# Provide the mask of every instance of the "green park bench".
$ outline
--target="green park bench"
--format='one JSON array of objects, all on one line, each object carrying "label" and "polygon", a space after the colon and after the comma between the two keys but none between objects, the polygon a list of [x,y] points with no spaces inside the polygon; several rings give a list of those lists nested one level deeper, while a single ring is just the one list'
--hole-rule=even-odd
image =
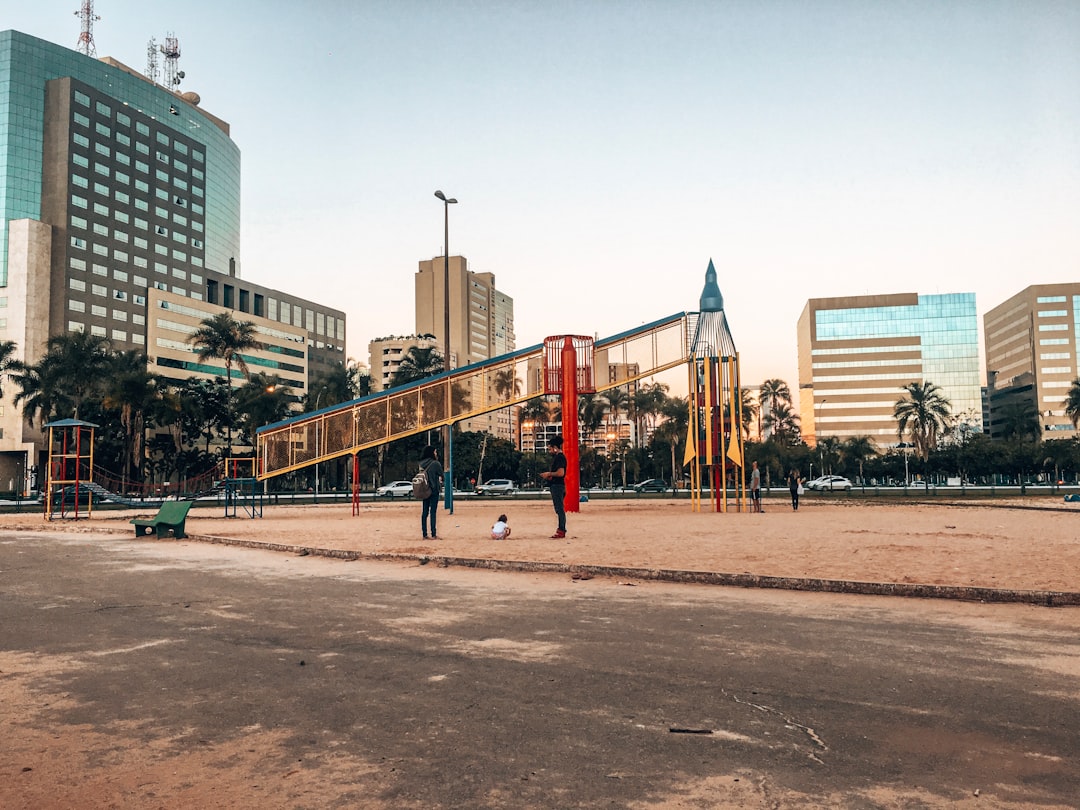
[{"label": "green park bench", "polygon": [[147,535],[152,528],[155,532],[158,538],[168,537],[170,529],[176,539],[187,537],[184,530],[187,515],[192,505],[192,501],[171,501],[162,504],[157,514],[152,519],[136,518],[130,521],[135,527],[136,536]]}]

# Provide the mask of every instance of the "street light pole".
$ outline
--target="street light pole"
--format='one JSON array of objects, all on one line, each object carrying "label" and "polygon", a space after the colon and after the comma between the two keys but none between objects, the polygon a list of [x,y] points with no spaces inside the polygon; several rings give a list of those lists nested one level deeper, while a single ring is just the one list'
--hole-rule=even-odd
[{"label": "street light pole", "polygon": [[[449,205],[458,203],[457,198],[447,198],[441,190],[435,190],[434,195],[444,203],[444,371],[449,373],[451,366],[450,353],[450,297],[448,227],[448,215]],[[444,508],[453,514],[452,473],[452,424],[448,422],[445,429],[444,450]],[[447,416],[452,414],[452,404],[451,393],[448,386]]]},{"label": "street light pole", "polygon": [[827,398],[823,398],[816,406],[815,429],[815,440],[818,447],[821,466],[821,473],[824,475],[825,466],[823,456],[823,450],[821,447],[821,421],[820,412],[821,406],[827,402]]}]

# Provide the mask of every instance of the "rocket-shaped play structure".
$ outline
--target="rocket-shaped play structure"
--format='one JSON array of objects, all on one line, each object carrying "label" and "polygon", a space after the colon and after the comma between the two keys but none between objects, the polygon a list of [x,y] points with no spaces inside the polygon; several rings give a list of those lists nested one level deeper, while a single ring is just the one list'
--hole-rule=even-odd
[{"label": "rocket-shaped play structure", "polygon": [[738,354],[727,322],[714,264],[710,259],[699,304],[699,313],[692,340],[689,361],[689,423],[684,464],[689,466],[693,511],[701,511],[702,492],[708,492],[714,512],[742,511],[747,503],[743,470],[743,403],[741,393]]}]

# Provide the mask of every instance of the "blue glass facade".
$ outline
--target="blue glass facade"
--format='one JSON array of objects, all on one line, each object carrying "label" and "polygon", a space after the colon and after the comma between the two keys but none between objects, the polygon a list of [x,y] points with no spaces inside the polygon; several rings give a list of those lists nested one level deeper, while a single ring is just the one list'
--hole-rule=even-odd
[{"label": "blue glass facade", "polygon": [[978,324],[974,292],[939,295],[920,295],[916,305],[886,306],[855,309],[818,310],[816,314],[816,338],[818,347],[829,340],[867,340],[908,337],[918,338],[921,345],[923,378],[948,391],[955,414],[970,408],[981,408],[978,344]]},{"label": "blue glass facade", "polygon": [[[228,274],[231,258],[240,261],[240,155],[238,147],[214,120],[191,105],[179,101],[172,93],[135,75],[75,51],[11,30],[0,32],[0,222],[25,218],[41,220],[46,81],[67,76],[87,85],[115,101],[117,109],[129,108],[153,119],[160,127],[176,131],[205,147],[205,267]],[[7,227],[0,231],[0,287],[7,284]]]}]

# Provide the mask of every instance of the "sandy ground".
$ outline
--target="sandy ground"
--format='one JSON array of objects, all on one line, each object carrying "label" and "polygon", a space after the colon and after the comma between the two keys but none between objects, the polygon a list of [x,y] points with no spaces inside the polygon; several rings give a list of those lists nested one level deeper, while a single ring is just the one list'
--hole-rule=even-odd
[{"label": "sandy ground", "polygon": [[[356,517],[348,504],[265,507],[262,519],[222,517],[222,507],[194,509],[186,523],[189,534],[287,545],[347,550],[373,554],[431,555],[608,566],[1033,590],[1080,591],[1080,513],[1058,501],[1010,503],[884,505],[808,499],[797,514],[776,498],[766,504],[766,514],[693,513],[687,500],[591,501],[569,517],[569,536],[561,541],[549,538],[555,526],[550,503],[539,501],[460,501],[452,516],[440,509],[438,541],[421,541],[418,503],[364,503]],[[0,653],[0,701],[19,722],[6,724],[4,747],[11,756],[0,791],[0,805],[25,808],[153,806],[163,808],[340,806],[337,785],[358,775],[341,771],[348,756],[321,767],[267,773],[266,763],[281,758],[288,734],[258,729],[204,750],[185,748],[182,740],[159,739],[147,744],[142,729],[55,725],[55,711],[72,707],[70,696],[50,685],[57,674],[86,666],[74,657]],[[75,532],[91,542],[103,532],[135,539],[129,518],[155,509],[122,512],[96,511],[90,519],[46,523],[39,514],[0,515],[0,537],[14,530]],[[701,797],[688,796],[649,806],[680,808],[715,806],[716,796],[726,796],[722,806],[780,807],[776,795],[757,796],[751,781],[719,777]],[[874,807],[936,806],[933,797],[879,788]],[[507,542],[490,540],[489,525],[505,510],[514,532]],[[948,609],[959,621],[991,606],[952,603]],[[1039,616],[1071,625],[1074,609],[1039,611]],[[174,546],[178,558],[203,553],[208,548],[186,541]],[[22,787],[28,764],[45,793],[32,795]],[[1020,807],[975,796],[958,807]],[[237,565],[251,565],[252,551],[238,547],[227,552]],[[926,599],[911,606],[929,611],[949,604]],[[510,575],[527,577],[532,589],[552,576]],[[468,576],[494,583],[492,572],[469,572]],[[1063,676],[1075,677],[1075,669],[1062,669]]]},{"label": "sandy ground", "polygon": [[[592,500],[568,516],[568,537],[551,539],[556,522],[549,501],[458,500],[453,515],[439,508],[439,539],[423,541],[420,531],[420,505],[412,501],[364,502],[355,517],[349,504],[265,506],[262,518],[223,517],[223,507],[193,509],[187,520],[187,534],[374,554],[433,555],[450,557],[736,574],[1045,591],[1080,592],[1080,509],[1056,499],[895,505],[806,498],[798,513],[777,496],[767,502],[765,514],[694,512],[686,499]],[[0,528],[133,532],[128,522],[134,514],[153,515],[154,509],[121,512],[95,511],[89,520],[44,522],[40,515],[0,515]],[[513,535],[506,541],[490,540],[489,528],[502,511],[508,515]]]}]

